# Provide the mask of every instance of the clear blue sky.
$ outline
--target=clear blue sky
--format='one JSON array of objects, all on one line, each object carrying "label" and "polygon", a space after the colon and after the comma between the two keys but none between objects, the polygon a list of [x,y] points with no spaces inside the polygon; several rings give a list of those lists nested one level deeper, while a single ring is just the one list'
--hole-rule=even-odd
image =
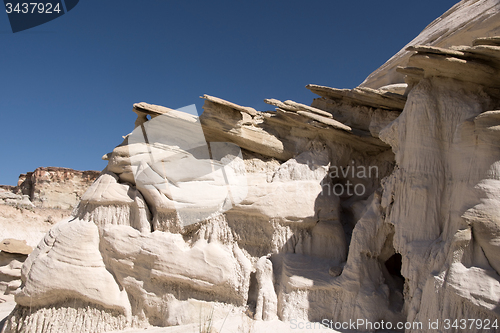
[{"label": "clear blue sky", "polygon": [[72,11],[53,21],[32,29],[12,34],[6,13],[0,13],[0,98],[1,112],[0,151],[3,161],[0,167],[0,184],[15,185],[19,174],[31,171],[40,166],[57,166],[85,170],[102,170],[106,164],[100,158],[122,141],[122,136],[132,131],[135,117],[131,104],[142,101],[177,108],[195,103],[200,112],[203,101],[198,96],[208,94],[260,110],[273,109],[262,101],[266,98],[290,99],[309,105],[316,96],[303,87],[310,83],[340,88],[353,88],[413,38],[428,24],[458,1],[453,0],[321,1],[188,1],[146,0],[82,0]]}]

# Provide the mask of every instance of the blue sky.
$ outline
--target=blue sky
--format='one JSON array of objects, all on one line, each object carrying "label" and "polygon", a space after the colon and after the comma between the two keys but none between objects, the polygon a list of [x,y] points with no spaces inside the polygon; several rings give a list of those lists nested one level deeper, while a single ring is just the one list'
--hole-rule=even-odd
[{"label": "blue sky", "polygon": [[0,184],[16,185],[19,174],[31,171],[41,166],[57,166],[85,170],[101,170],[107,164],[100,158],[122,141],[122,136],[132,131],[135,116],[131,104],[142,101],[177,108],[195,103],[199,112],[203,103],[199,96],[208,94],[260,110],[273,109],[262,101],[266,98],[290,99],[309,105],[316,96],[303,87],[310,83],[340,88],[353,88],[418,34],[428,24],[458,1],[453,0],[343,1],[212,1],[122,0],[82,0],[72,11],[55,20],[29,30],[13,34],[6,14],[0,13],[0,99],[1,111],[0,152],[4,162],[0,166]]}]

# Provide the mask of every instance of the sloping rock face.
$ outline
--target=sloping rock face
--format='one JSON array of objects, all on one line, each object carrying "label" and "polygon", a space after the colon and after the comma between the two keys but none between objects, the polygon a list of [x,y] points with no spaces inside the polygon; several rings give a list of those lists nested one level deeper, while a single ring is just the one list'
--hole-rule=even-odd
[{"label": "sloping rock face", "polygon": [[102,332],[130,327],[166,326],[198,322],[201,308],[209,304],[216,313],[232,310],[245,312],[256,320],[304,320],[321,322],[334,329],[354,328],[361,331],[389,330],[413,332],[497,331],[500,324],[499,194],[498,132],[500,117],[500,38],[477,38],[471,44],[447,49],[431,46],[412,46],[408,66],[397,69],[405,78],[405,85],[376,89],[360,87],[351,90],[312,85],[306,87],[320,96],[310,106],[291,101],[265,100],[277,110],[262,112],[205,94],[204,114],[198,118],[182,112],[144,103],[135,104],[133,111],[138,114],[134,129],[115,150],[103,157],[109,164],[81,199],[71,218],[54,225],[21,268],[22,285],[15,291],[17,304],[2,332]]}]

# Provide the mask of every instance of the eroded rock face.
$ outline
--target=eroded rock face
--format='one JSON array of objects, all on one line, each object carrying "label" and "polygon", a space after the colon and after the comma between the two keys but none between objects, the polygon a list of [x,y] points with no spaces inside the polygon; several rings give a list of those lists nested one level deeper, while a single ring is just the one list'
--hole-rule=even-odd
[{"label": "eroded rock face", "polygon": [[[228,305],[259,320],[295,320],[346,322],[362,319],[371,322],[420,322],[427,326],[429,320],[464,319],[499,320],[500,280],[498,201],[499,169],[498,132],[500,97],[500,39],[482,37],[471,44],[450,49],[414,45],[407,67],[398,69],[407,83],[381,89],[359,88],[348,90],[308,84],[308,88],[320,96],[309,106],[291,101],[265,100],[277,110],[262,112],[205,94],[204,112],[199,119],[181,112],[145,103],[133,105],[138,116],[134,129],[118,147],[104,157],[109,164],[83,196],[72,217],[54,226],[24,264],[21,273],[22,285],[16,291],[17,306],[2,332],[48,332],[54,328],[62,332],[103,332],[110,329],[151,325],[166,326],[197,322],[199,307],[210,303],[218,311]],[[410,332],[425,331],[425,327],[406,330]],[[54,277],[50,270],[67,273]],[[65,326],[56,320],[64,315]],[[359,331],[371,330],[366,326],[358,326]]]},{"label": "eroded rock face", "polygon": [[30,201],[37,207],[65,209],[74,209],[87,189],[98,176],[100,172],[96,171],[80,171],[66,168],[52,167],[41,167],[32,172],[20,175],[18,183],[19,193],[23,195],[28,196]]},{"label": "eroded rock face", "polygon": [[27,245],[25,241],[14,239],[5,239],[0,242],[0,292],[3,294],[9,294],[21,286],[21,269],[22,265],[25,261],[30,253],[32,252],[33,248]]},{"label": "eroded rock face", "polygon": [[[395,226],[394,247],[402,256],[402,274],[406,280],[405,307],[410,320],[422,321],[426,318],[452,318],[460,320],[473,317],[493,321],[500,319],[500,314],[497,309],[500,282],[494,247],[497,239],[498,222],[496,218],[496,188],[498,154],[495,136],[496,114],[499,103],[497,89],[498,83],[491,75],[497,71],[500,47],[491,45],[497,39],[482,39],[475,41],[474,46],[461,46],[451,50],[423,47],[414,47],[415,53],[408,62],[413,68],[407,74],[407,81],[412,86],[405,109],[399,118],[381,132],[380,137],[391,145],[396,155],[397,168],[388,181],[393,189],[383,194],[391,197],[393,202],[386,216],[386,221]],[[477,71],[478,66],[487,66],[486,71]],[[417,65],[421,70],[416,76],[414,69]]]}]

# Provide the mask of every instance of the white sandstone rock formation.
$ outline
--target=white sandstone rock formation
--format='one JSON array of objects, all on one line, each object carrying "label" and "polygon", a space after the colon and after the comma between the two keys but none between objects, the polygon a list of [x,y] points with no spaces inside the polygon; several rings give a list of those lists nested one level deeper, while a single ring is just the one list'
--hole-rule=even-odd
[{"label": "white sandstone rock formation", "polygon": [[[495,168],[498,160],[496,138],[496,109],[499,105],[497,88],[500,84],[495,74],[500,67],[500,44],[497,39],[481,39],[474,42],[474,46],[462,46],[450,51],[436,48],[414,47],[416,53],[409,60],[410,70],[402,68],[400,72],[407,73],[407,80],[411,88],[405,109],[399,118],[381,132],[381,138],[392,146],[396,156],[397,168],[387,182],[390,189],[385,195],[393,197],[387,201],[386,221],[395,226],[394,247],[402,256],[402,274],[406,280],[405,308],[409,319],[421,321],[428,318],[479,319],[500,322],[498,308],[500,285],[499,272],[495,254],[497,235],[495,182],[498,178]],[[415,66],[422,69],[415,72]]]},{"label": "white sandstone rock formation", "polygon": [[[7,322],[4,332],[19,331],[19,322],[25,323],[24,330],[44,330],[37,318],[53,321],[63,313],[70,313],[68,327],[75,331],[79,321],[89,322],[80,331],[104,331],[110,328],[151,325],[168,326],[199,321],[194,300],[230,304],[236,308],[247,306],[257,319],[272,320],[278,315],[284,321],[295,315],[302,319],[317,319],[316,308],[304,306],[308,301],[320,305],[317,293],[309,291],[314,284],[332,280],[329,269],[343,265],[347,257],[348,240],[354,221],[340,217],[343,209],[348,210],[357,201],[367,199],[378,186],[380,179],[391,172],[394,159],[389,147],[364,129],[349,127],[333,120],[329,112],[288,101],[276,112],[260,112],[205,95],[207,101],[201,123],[186,114],[141,103],[135,106],[138,117],[135,130],[111,153],[106,155],[108,167],[82,197],[72,219],[61,222],[52,229],[23,266],[22,275],[23,284],[16,294],[17,307]],[[165,141],[164,134],[156,129],[162,118],[163,117],[174,135]],[[230,137],[219,139],[224,133],[216,117],[224,118]],[[193,140],[189,133],[196,130],[195,123],[205,132],[202,138]],[[251,132],[271,140],[258,140],[265,144],[252,146]],[[186,211],[197,218],[193,223],[185,223]],[[293,303],[285,300],[298,298],[303,306],[290,307]],[[138,142],[133,134],[140,130],[146,133]],[[216,144],[224,139],[242,146]],[[151,115],[153,119],[143,122],[143,113]],[[53,277],[52,270],[69,273]],[[208,156],[205,147],[205,134],[209,143]],[[374,168],[373,174],[365,174],[370,165]],[[297,282],[293,272],[304,275]],[[94,317],[96,313],[101,317],[99,324]],[[214,172],[222,172],[223,178],[218,177]],[[65,330],[57,322],[55,328]]]},{"label": "white sandstone rock formation", "polygon": [[[133,105],[138,116],[133,131],[105,158],[109,164],[83,196],[72,217],[55,225],[24,263],[21,272],[22,285],[15,291],[17,304],[2,332],[98,332],[135,327],[186,325],[206,327],[200,311],[208,307],[216,318],[233,311],[258,321],[319,322],[327,319],[333,329],[342,329],[334,323],[356,321],[358,331],[375,331],[373,323],[410,323],[405,332],[461,332],[462,320],[476,319],[471,332],[481,332],[488,321],[491,332],[500,325],[499,189],[500,183],[498,131],[500,120],[500,38],[478,38],[470,44],[448,48],[414,45],[406,67],[397,68],[406,84],[373,88],[337,89],[311,84],[306,87],[320,96],[309,106],[291,101],[265,100],[277,110],[262,112],[205,94],[204,112],[199,118],[167,108],[141,103]],[[466,4],[473,13],[490,1],[463,2],[454,7],[448,16],[453,18]],[[477,17],[495,17],[498,8],[493,4],[487,13]],[[429,321],[442,323],[436,330],[429,329]],[[494,31],[493,23],[485,19],[485,27]],[[468,28],[464,30],[465,41],[472,37]],[[471,16],[464,16],[463,23],[468,27]],[[460,30],[451,34],[458,39]]]},{"label": "white sandstone rock formation", "polygon": [[[366,200],[393,167],[393,156],[389,147],[363,127],[352,128],[333,120],[331,113],[289,101],[271,101],[279,107],[278,112],[258,112],[206,95],[205,111],[200,124],[207,138],[210,156],[204,156],[203,141],[189,138],[190,128],[198,121],[178,112],[142,103],[134,107],[139,116],[135,130],[146,130],[145,140],[138,142],[131,133],[112,153],[106,155],[108,167],[84,195],[71,220],[62,221],[52,229],[23,266],[22,275],[23,284],[16,294],[17,307],[5,326],[4,332],[19,331],[19,323],[24,323],[23,330],[43,330],[38,317],[50,322],[63,313],[68,313],[69,326],[73,332],[81,320],[90,323],[78,331],[103,331],[113,328],[150,325],[168,326],[196,322],[198,318],[194,300],[232,305],[236,308],[247,306],[256,319],[273,320],[277,315],[284,321],[292,318],[316,320],[328,312],[322,303],[325,294],[335,293],[330,268],[343,266],[347,257],[348,240],[355,220],[341,215],[359,201]],[[166,142],[154,130],[164,115],[176,128],[165,132],[176,134]],[[223,170],[226,183],[222,183],[203,167],[208,161],[216,171]],[[186,210],[195,215],[197,206],[204,218],[187,224],[183,221]],[[215,144],[224,140],[243,146],[241,151],[233,151],[234,146]],[[393,310],[380,306],[377,313],[393,318]],[[385,295],[362,295],[376,302]],[[184,188],[190,189],[195,199],[179,192]],[[141,117],[145,112],[153,118],[143,123]],[[52,270],[69,273],[53,277]],[[54,322],[54,329],[69,330]],[[254,135],[261,136],[256,145]],[[224,119],[225,125],[215,119]]]}]

